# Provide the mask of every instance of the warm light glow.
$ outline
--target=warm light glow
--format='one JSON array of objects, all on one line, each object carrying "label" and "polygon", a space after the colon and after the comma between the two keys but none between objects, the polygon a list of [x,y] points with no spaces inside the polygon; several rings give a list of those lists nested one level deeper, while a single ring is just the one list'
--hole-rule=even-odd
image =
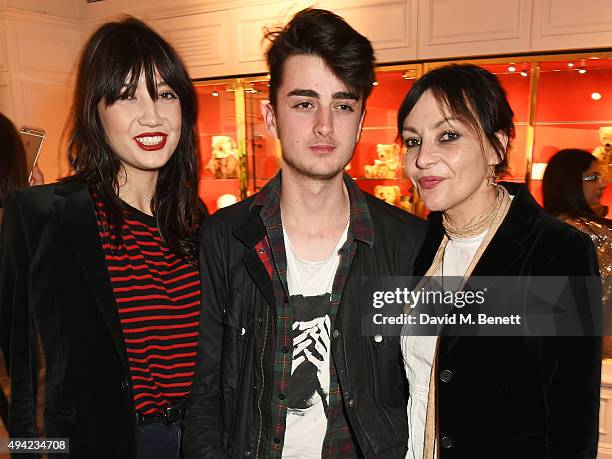
[{"label": "warm light glow", "polygon": [[217,97],[219,96],[219,93],[217,91],[213,91],[211,94],[212,96]]},{"label": "warm light glow", "polygon": [[373,86],[378,86],[379,83],[375,81],[374,83],[373,81]]},{"label": "warm light glow", "polygon": [[567,63],[568,67],[573,67],[574,65],[574,63],[570,62]]},{"label": "warm light glow", "polygon": [[509,72],[515,72],[516,70],[517,69],[513,66],[509,66],[508,69]]},{"label": "warm light glow", "polygon": [[579,68],[578,73],[583,74],[585,74],[587,71],[584,69],[580,69]]},{"label": "warm light glow", "polygon": [[602,97],[602,95],[598,92],[593,92],[591,95],[591,99],[595,101],[597,101],[601,99]]},{"label": "warm light glow", "polygon": [[521,71],[520,74],[521,76],[526,77],[528,76],[528,73],[524,71]]},{"label": "warm light glow", "polygon": [[533,163],[532,165],[531,176],[532,180],[542,180],[547,164],[548,163]]}]

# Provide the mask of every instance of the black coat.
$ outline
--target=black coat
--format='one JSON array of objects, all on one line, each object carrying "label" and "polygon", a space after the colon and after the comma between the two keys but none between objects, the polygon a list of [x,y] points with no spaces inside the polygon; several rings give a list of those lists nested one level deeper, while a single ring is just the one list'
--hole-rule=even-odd
[{"label": "black coat", "polygon": [[[442,336],[439,343],[438,356],[437,404],[441,459],[462,458],[478,459],[505,458],[509,459],[542,458],[594,459],[597,451],[601,356],[601,339],[595,337],[463,337]],[[594,248],[588,236],[544,212],[522,184],[503,184],[514,197],[506,217],[475,267],[472,276],[599,276],[598,265]],[[443,232],[440,213],[432,213],[429,218],[430,228],[415,267],[415,273],[422,275],[427,271],[442,240]]]},{"label": "black coat", "polygon": [[77,183],[63,183],[30,188],[7,194],[4,204],[5,210],[0,251],[0,316],[2,347],[8,364],[11,381],[11,399],[8,430],[11,437],[36,437],[36,402],[32,382],[35,377],[32,362],[36,344],[35,333],[40,334],[46,360],[44,424],[46,437],[69,437],[71,457],[88,458],[135,458],[135,418],[127,357],[114,298],[99,238],[93,202],[86,187]]},{"label": "black coat", "polygon": [[[259,214],[260,206],[250,207],[252,198],[216,213],[201,232],[200,247],[202,298],[201,328],[196,375],[185,417],[184,452],[186,458],[255,456],[262,426],[271,420],[261,420],[259,398],[262,404],[271,403],[266,393],[271,383],[262,379],[262,359],[270,359],[272,346],[262,346],[265,337],[269,341],[276,322],[276,307],[271,279],[253,248],[267,234]],[[334,327],[341,333],[332,343],[332,355],[337,367],[340,386],[344,396],[354,400],[347,409],[349,423],[362,450],[367,457],[403,458],[406,450],[407,423],[406,414],[407,392],[398,337],[385,337],[380,343],[361,333],[361,315],[357,294],[363,275],[411,275],[413,263],[425,231],[424,222],[367,194],[366,200],[373,222],[375,238],[372,246],[357,240],[357,248],[342,296]],[[259,457],[266,457],[266,452],[259,449]]]}]

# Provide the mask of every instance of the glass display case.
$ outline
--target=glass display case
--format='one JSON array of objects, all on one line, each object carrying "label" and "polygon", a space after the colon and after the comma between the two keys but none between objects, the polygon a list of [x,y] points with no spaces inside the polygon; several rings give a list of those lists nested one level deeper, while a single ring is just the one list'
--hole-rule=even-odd
[{"label": "glass display case", "polygon": [[[538,69],[539,73],[534,123],[535,135],[533,150],[533,170],[531,188],[535,197],[541,202],[541,172],[552,155],[562,148],[578,148],[597,153],[604,153],[609,150],[607,162],[609,165],[612,148],[612,56],[597,55],[593,56],[569,56],[565,58],[539,63]],[[602,198],[602,204],[612,208],[612,190],[608,186]],[[609,143],[609,148],[605,147],[604,143]]]},{"label": "glass display case", "polygon": [[237,120],[236,81],[229,81],[195,82],[195,89],[198,100],[198,111],[197,132],[200,151],[200,173],[199,194],[211,213],[220,207],[231,204],[242,198],[240,180],[241,171],[239,146],[240,140],[238,135],[240,124]]},{"label": "glass display case", "polygon": [[[509,154],[509,171],[504,180],[526,182],[541,203],[541,178],[548,159],[560,148],[580,148],[591,151],[600,145],[599,134],[601,126],[612,131],[612,105],[608,100],[612,95],[612,52],[588,53],[565,55],[530,56],[475,59],[451,62],[469,62],[482,66],[497,76],[505,90],[515,115],[516,136]],[[279,142],[267,134],[261,112],[262,104],[268,103],[268,76],[262,76],[195,82],[200,104],[200,114],[198,119],[202,164],[200,193],[211,212],[233,200],[229,195],[242,199],[258,191],[283,166]],[[401,148],[396,144],[396,116],[399,105],[416,78],[447,62],[419,63],[378,67],[375,86],[366,106],[366,116],[361,137],[347,171],[362,189],[420,216],[425,216],[426,210],[403,173]],[[228,176],[228,167],[215,169],[224,160],[238,165],[238,169]],[[607,191],[602,202],[612,208],[612,191]],[[609,148],[612,154],[612,132],[608,132],[611,143]],[[236,161],[223,158],[235,156]]]}]

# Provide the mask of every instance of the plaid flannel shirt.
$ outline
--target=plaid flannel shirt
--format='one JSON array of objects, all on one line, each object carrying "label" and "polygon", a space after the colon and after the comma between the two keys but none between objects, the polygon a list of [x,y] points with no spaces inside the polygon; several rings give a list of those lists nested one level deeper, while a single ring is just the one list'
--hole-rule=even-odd
[{"label": "plaid flannel shirt", "polygon": [[[272,344],[274,349],[273,374],[273,383],[271,409],[272,418],[271,422],[272,430],[268,436],[264,434],[266,457],[280,458],[282,454],[287,413],[287,401],[286,392],[292,389],[287,385],[290,379],[292,366],[292,314],[289,302],[289,292],[287,282],[287,265],[280,210],[281,173],[279,172],[256,196],[251,206],[262,206],[260,215],[267,232],[267,237],[256,245],[257,254],[271,276],[276,302],[277,313],[276,328],[276,342]],[[346,242],[340,249],[340,260],[333,282],[331,297],[332,310],[330,316],[333,326],[350,268],[357,246],[357,240],[372,245],[374,237],[371,216],[364,195],[349,176],[344,174],[344,182],[347,189],[350,203],[350,223]],[[343,400],[332,354],[330,361],[330,379],[328,421],[326,434],[323,445],[322,457],[335,458],[346,458],[357,457],[358,448],[349,428]]]}]

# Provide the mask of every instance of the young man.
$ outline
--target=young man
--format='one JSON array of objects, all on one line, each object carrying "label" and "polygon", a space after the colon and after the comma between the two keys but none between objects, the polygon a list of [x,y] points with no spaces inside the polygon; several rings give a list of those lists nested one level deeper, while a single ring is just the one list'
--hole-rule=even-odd
[{"label": "young man", "polygon": [[357,292],[363,276],[409,275],[424,232],[422,221],[363,192],[342,172],[351,158],[362,127],[365,103],[374,81],[372,44],[336,15],[325,10],[309,9],[299,12],[282,31],[274,33],[267,57],[270,70],[270,103],[263,111],[268,132],[281,141],[284,163],[283,170],[256,195],[216,214],[202,232],[200,243],[203,301],[196,377],[185,421],[185,457],[258,457],[275,458],[366,457],[404,458],[407,441],[406,392],[398,337],[372,338],[361,334],[361,316]]}]

